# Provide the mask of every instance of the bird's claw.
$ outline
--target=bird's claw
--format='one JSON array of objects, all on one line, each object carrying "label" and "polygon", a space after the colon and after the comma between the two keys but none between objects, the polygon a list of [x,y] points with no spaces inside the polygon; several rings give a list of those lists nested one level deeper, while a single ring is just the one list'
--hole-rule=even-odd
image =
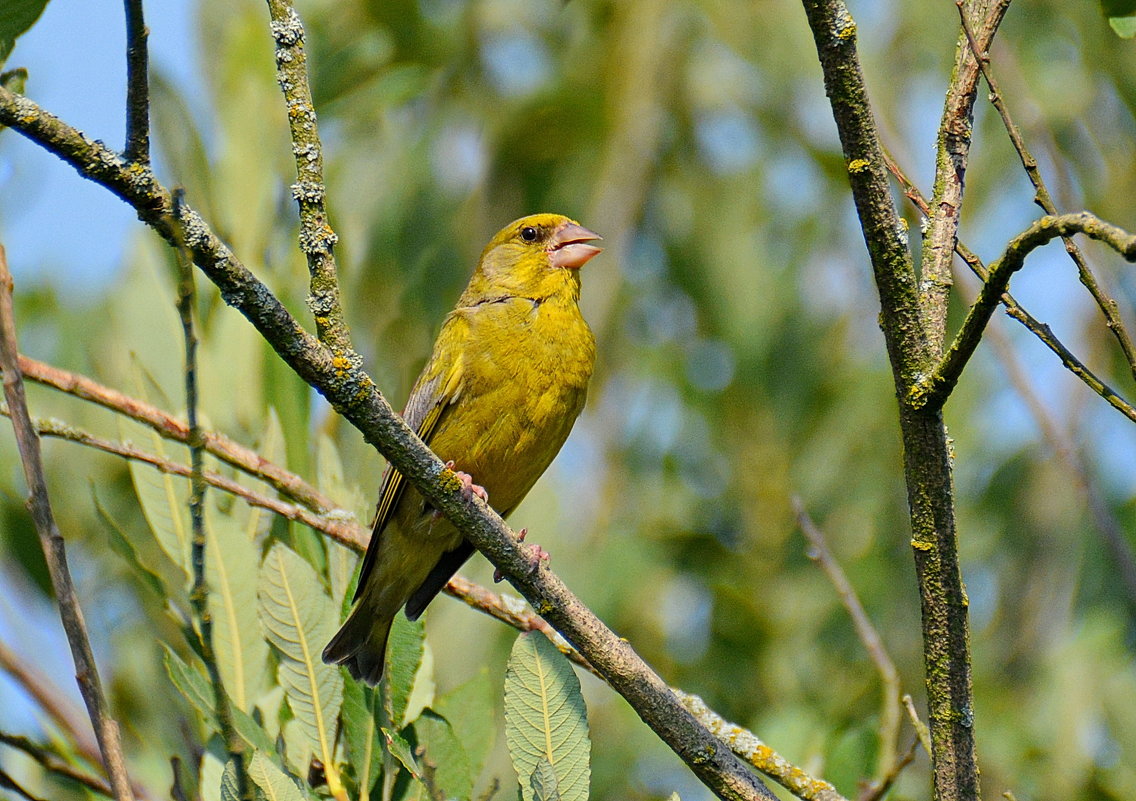
[{"label": "bird's claw", "polygon": [[[532,544],[527,546],[527,550],[532,560],[530,573],[535,573],[539,568],[541,562],[548,562],[550,559],[550,554],[537,544]],[[524,543],[527,536],[527,528],[522,528],[517,535],[518,543]],[[504,579],[504,575],[498,567],[494,572],[493,577],[494,582],[498,583]]]},{"label": "bird's claw", "polygon": [[455,475],[461,484],[460,492],[465,500],[469,501],[474,494],[483,501],[488,501],[488,493],[483,487],[474,483],[470,475],[455,468],[454,460],[446,461],[445,467],[453,471]]}]

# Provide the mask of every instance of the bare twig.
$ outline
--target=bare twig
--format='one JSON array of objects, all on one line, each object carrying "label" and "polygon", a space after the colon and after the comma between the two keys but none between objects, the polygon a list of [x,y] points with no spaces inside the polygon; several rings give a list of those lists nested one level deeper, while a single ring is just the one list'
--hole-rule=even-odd
[{"label": "bare twig", "polygon": [[334,353],[303,329],[285,307],[239,260],[196,212],[186,206],[174,207],[170,192],[158,183],[151,170],[132,170],[114,153],[38,107],[34,102],[0,87],[0,121],[71,163],[82,175],[104,185],[135,208],[142,220],[175,246],[179,227],[197,266],[217,285],[225,302],[242,313],[297,375],[321,392],[407,480],[504,574],[538,612],[557,628],[591,663],[650,727],[714,793],[725,799],[773,799],[772,794],[755,774],[689,713],[661,679],[630,646],[599,620],[545,564],[534,571],[530,555],[504,521],[482,499],[463,496],[461,483],[398,416],[361,367],[361,358],[354,352]]},{"label": "bare twig", "polygon": [[[214,709],[229,756],[234,766],[238,795],[242,801],[254,801],[253,785],[246,771],[244,740],[235,732],[231,703],[224,685],[214,648],[212,617],[208,608],[208,586],[206,576],[206,536],[204,518],[204,506],[207,483],[204,474],[204,440],[197,416],[198,393],[196,352],[198,343],[193,320],[196,298],[193,265],[181,243],[175,249],[179,270],[177,305],[184,341],[184,374],[191,467],[190,475],[191,489],[189,503],[192,531],[191,557],[193,572],[193,586],[190,597],[198,631],[201,655],[213,689]],[[175,207],[181,203],[180,191],[174,198]],[[178,240],[182,239],[184,232],[178,230]]]},{"label": "bare twig", "polygon": [[[352,517],[344,513],[318,515],[301,506],[283,501],[248,488],[234,480],[213,471],[205,470],[203,474],[207,484],[241,499],[251,506],[265,509],[287,519],[301,523],[357,550],[364,548],[368,538],[368,531],[355,523]],[[66,440],[131,460],[151,465],[162,473],[188,478],[192,476],[192,467],[155,455],[129,444],[103,439],[74,426],[50,419],[32,418],[37,434]],[[0,405],[0,414],[8,415],[7,407]]]},{"label": "bare twig", "polygon": [[333,249],[338,239],[329,223],[324,201],[326,193],[322,165],[322,146],[318,132],[316,115],[308,78],[304,28],[291,0],[268,0],[272,31],[276,48],[277,77],[285,99],[298,179],[291,189],[300,210],[300,248],[307,258],[310,276],[310,292],[307,303],[316,323],[318,338],[338,355],[345,355],[351,351],[350,335],[341,304]]},{"label": "bare twig", "polygon": [[91,736],[89,727],[81,712],[62,696],[62,692],[45,677],[42,672],[27,664],[0,639],[0,669],[9,674],[53,721],[71,741],[79,753],[93,765],[100,765],[101,759],[97,742]]},{"label": "bare twig", "polygon": [[100,681],[84,619],[67,564],[64,540],[56,524],[46,486],[39,443],[28,412],[22,379],[18,366],[18,350],[12,300],[13,284],[2,245],[0,245],[0,366],[3,370],[3,388],[12,416],[13,429],[30,494],[28,506],[42,545],[51,580],[59,605],[61,618],[73,656],[78,684],[86,705],[106,769],[117,801],[132,801],[133,797],[122,751],[118,725],[111,715]]},{"label": "bare twig", "polygon": [[[1090,369],[1055,336],[1049,326],[1033,317],[1009,292],[1004,292],[1000,299],[1008,314],[1032,333],[1061,360],[1063,366],[1112,406],[1131,420],[1136,423],[1136,409]],[[926,216],[929,212],[928,204],[920,191],[893,160],[886,158],[887,166],[903,187],[905,196]],[[983,281],[987,279],[988,271],[979,257],[960,241],[956,241],[955,251],[974,273]]]},{"label": "bare twig", "polygon": [[841,601],[852,620],[858,637],[875,665],[880,677],[882,694],[881,717],[878,732],[878,753],[876,773],[870,786],[875,787],[882,786],[885,778],[893,773],[898,757],[897,751],[901,721],[900,697],[901,689],[899,674],[878,633],[868,616],[847,576],[828,548],[823,532],[816,526],[799,498],[793,497],[793,504],[798,525],[810,544],[809,557],[818,563],[834,587]]},{"label": "bare twig", "polygon": [[[936,357],[940,356],[945,343],[948,302],[952,279],[951,266],[961,211],[972,133],[973,109],[979,78],[978,64],[964,34],[960,33],[952,78],[947,90],[938,135],[934,189],[929,219],[923,238],[920,297],[926,316],[927,336]],[[983,17],[977,35],[978,45],[984,50],[992,40],[1011,0],[966,0],[963,14]]]},{"label": "bare twig", "polygon": [[990,267],[988,276],[948,352],[932,371],[911,388],[907,400],[915,408],[940,408],[950,394],[979,342],[992,314],[1008,287],[1012,275],[1022,268],[1028,253],[1056,238],[1081,233],[1106,244],[1130,262],[1136,261],[1136,236],[1085,212],[1077,214],[1043,217],[1011,241],[1000,259]]},{"label": "bare twig", "polygon": [[[21,355],[19,363],[24,377],[93,403],[147,425],[164,438],[188,444],[188,425],[173,415],[146,402],[105,386],[83,375],[65,370]],[[337,509],[335,502],[304,481],[298,476],[266,460],[255,451],[240,444],[217,432],[203,431],[205,450],[222,461],[268,483],[284,495],[318,513],[330,513]]]},{"label": "bare twig", "polygon": [[917,736],[899,759],[895,761],[888,773],[883,776],[879,781],[874,782],[863,790],[856,801],[879,801],[891,788],[896,780],[902,772],[914,759],[920,741]]},{"label": "bare twig", "polygon": [[148,52],[147,41],[149,33],[144,21],[142,0],[124,0],[127,41],[126,57],[127,65],[126,134],[125,159],[142,164],[149,164],[149,115]]},{"label": "bare twig", "polygon": [[[1057,215],[1058,211],[1041,174],[1037,161],[1027,147],[1018,126],[1012,120],[999,87],[989,65],[989,56],[976,39],[963,8],[963,0],[956,0],[962,26],[972,51],[978,60],[978,65],[990,90],[989,99],[1001,118],[1010,140],[1035,190],[1035,203],[1050,215]],[[1129,369],[1136,380],[1136,348],[1120,316],[1117,302],[1104,291],[1089,268],[1082,252],[1071,237],[1065,236],[1063,242],[1067,252],[1076,265],[1081,283],[1087,288],[1104,316],[1107,327],[1117,341],[1128,363]]]},{"label": "bare twig", "polygon": [[932,746],[930,733],[927,726],[919,717],[912,698],[909,694],[905,694],[901,700],[912,724],[916,732],[918,738],[925,752],[930,756]]},{"label": "bare twig", "polygon": [[110,798],[114,797],[111,787],[101,778],[87,774],[75,768],[44,746],[35,743],[26,737],[0,732],[0,743],[24,752],[48,771],[66,778]]}]

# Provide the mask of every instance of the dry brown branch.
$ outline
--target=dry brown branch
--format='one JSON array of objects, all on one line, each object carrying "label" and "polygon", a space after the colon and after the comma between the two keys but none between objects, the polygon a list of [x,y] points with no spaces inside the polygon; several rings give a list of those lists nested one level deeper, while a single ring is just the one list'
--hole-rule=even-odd
[{"label": "dry brown branch", "polygon": [[21,373],[18,366],[18,349],[12,299],[13,285],[4,250],[0,244],[0,367],[3,371],[3,388],[12,416],[13,428],[29,491],[28,507],[40,539],[52,584],[59,606],[62,623],[70,644],[80,690],[86,704],[105,768],[118,801],[132,801],[133,796],[122,751],[118,725],[111,715],[99,677],[84,619],[67,564],[64,539],[58,528],[52,511],[43,470],[39,441],[29,416]]},{"label": "dry brown branch", "polygon": [[46,770],[84,786],[93,791],[108,797],[114,797],[112,788],[101,778],[87,774],[73,767],[46,747],[35,743],[26,737],[0,732],[0,743],[21,751],[29,756]]}]

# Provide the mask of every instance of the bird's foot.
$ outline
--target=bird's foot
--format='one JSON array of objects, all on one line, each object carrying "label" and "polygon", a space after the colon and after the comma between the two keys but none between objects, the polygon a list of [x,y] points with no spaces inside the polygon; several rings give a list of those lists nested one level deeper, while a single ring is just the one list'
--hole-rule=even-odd
[{"label": "bird's foot", "polygon": [[[550,554],[546,551],[538,544],[531,544],[526,547],[531,559],[530,573],[534,573],[538,570],[541,563],[550,561]],[[498,583],[503,580],[504,576],[500,569],[495,569],[493,576],[494,583]],[[523,543],[527,536],[527,528],[522,528],[518,533],[518,542]]]},{"label": "bird's foot", "polygon": [[452,460],[446,462],[445,467],[453,471],[455,475],[461,484],[461,492],[464,498],[468,501],[471,497],[475,495],[484,501],[488,502],[488,493],[483,487],[474,483],[471,476],[464,472],[455,469],[455,462]]}]

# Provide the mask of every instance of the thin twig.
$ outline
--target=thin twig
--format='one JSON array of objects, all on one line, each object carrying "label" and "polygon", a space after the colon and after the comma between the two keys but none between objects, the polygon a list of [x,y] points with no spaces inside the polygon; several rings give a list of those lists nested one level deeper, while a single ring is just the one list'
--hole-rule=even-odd
[{"label": "thin twig", "polygon": [[35,743],[26,737],[0,732],[0,743],[19,750],[28,755],[48,771],[66,778],[110,798],[114,797],[112,788],[101,778],[87,774],[73,767],[45,746]]},{"label": "thin twig", "polygon": [[12,299],[13,285],[4,250],[0,244],[0,367],[3,371],[4,392],[11,412],[14,432],[30,495],[28,506],[42,546],[76,669],[76,678],[93,726],[104,764],[117,801],[132,801],[133,797],[122,751],[118,724],[111,716],[98,673],[84,619],[67,564],[64,540],[54,518],[47,489],[38,437],[30,421],[21,374],[18,367],[18,349]]},{"label": "thin twig", "polygon": [[150,161],[149,128],[148,48],[147,41],[149,33],[144,21],[142,0],[124,0],[127,44],[126,52],[127,72],[126,125],[126,142],[124,154],[128,161],[148,165]]},{"label": "thin twig", "polygon": [[72,742],[78,752],[94,766],[102,763],[97,741],[92,738],[87,720],[81,714],[63,695],[60,689],[50,682],[43,672],[26,663],[0,639],[0,669],[9,674]]},{"label": "thin twig", "polygon": [[1027,230],[1010,241],[1001,258],[990,267],[988,276],[947,353],[934,369],[910,390],[907,400],[915,409],[941,408],[953,389],[981,339],[987,323],[1008,287],[1012,275],[1022,268],[1029,253],[1056,238],[1081,233],[1106,244],[1130,262],[1136,261],[1136,236],[1101,220],[1088,212],[1044,217],[1036,221]]},{"label": "thin twig", "polygon": [[[1131,420],[1136,423],[1136,408],[1122,397],[1090,369],[1055,336],[1049,326],[1033,317],[1009,292],[1004,292],[1000,299],[1008,314],[1032,333],[1061,360],[1063,366],[1112,406]],[[887,157],[886,162],[889,170],[903,186],[904,193],[926,218],[929,212],[928,204],[920,191],[893,160]],[[956,241],[955,252],[981,280],[986,281],[988,272],[980,258],[961,242]]]},{"label": "thin twig", "polygon": [[[183,247],[174,248],[179,270],[177,305],[184,341],[184,376],[191,466],[189,507],[192,530],[191,558],[193,571],[193,586],[190,599],[198,629],[201,655],[213,689],[215,712],[230,759],[234,765],[238,796],[243,801],[254,801],[253,785],[245,769],[245,744],[234,728],[230,699],[224,685],[214,648],[212,617],[208,607],[208,587],[206,575],[206,536],[204,518],[204,506],[207,483],[204,474],[204,440],[197,416],[198,397],[196,352],[198,343],[193,320],[196,298],[193,265]],[[174,198],[175,208],[181,201],[180,191]]]},{"label": "thin twig", "polygon": [[875,627],[870,620],[845,572],[830,551],[823,533],[812,520],[800,499],[794,496],[793,501],[798,526],[810,543],[809,557],[818,563],[834,587],[840,600],[851,618],[857,635],[875,666],[880,677],[882,694],[881,718],[878,733],[878,752],[876,774],[870,786],[879,787],[894,770],[896,762],[900,728],[902,720],[900,704],[901,685],[898,671]]},{"label": "thin twig", "polygon": [[[965,176],[970,152],[974,106],[979,79],[978,66],[964,35],[960,33],[951,83],[948,87],[938,132],[933,197],[930,206],[931,212],[923,237],[920,295],[928,338],[936,358],[940,357],[946,340],[946,323],[952,277],[951,266],[962,206]],[[977,37],[982,49],[990,45],[1011,0],[966,0],[967,13],[984,15]]]},{"label": "thin twig", "polygon": [[1082,459],[1072,436],[1050,413],[1038,396],[1014,349],[1003,331],[997,326],[992,326],[986,331],[1002,362],[1005,373],[1033,416],[1043,436],[1073,478],[1076,488],[1081,492],[1098,532],[1109,551],[1124,590],[1130,616],[1136,621],[1136,555],[1125,534],[1122,526],[1090,478],[1088,468]]},{"label": "thin twig", "polygon": [[[204,477],[207,484],[241,499],[251,506],[265,509],[289,520],[298,522],[324,533],[341,543],[358,550],[365,547],[368,537],[368,530],[354,523],[353,517],[344,513],[316,514],[303,507],[258,492],[214,471],[204,470]],[[192,477],[192,467],[156,455],[126,443],[112,441],[95,436],[80,428],[51,419],[32,418],[37,434],[66,440],[130,460],[148,464],[165,474],[188,478]],[[0,405],[0,414],[8,415],[7,406]]]},{"label": "thin twig", "polygon": [[[1012,119],[989,64],[989,55],[977,41],[964,11],[962,0],[956,0],[962,25],[971,49],[977,58],[979,68],[989,87],[989,100],[998,112],[1012,144],[1035,190],[1035,203],[1050,215],[1057,215],[1058,211],[1041,174],[1037,161],[1027,147],[1019,128]],[[1132,376],[1136,380],[1136,348],[1120,316],[1117,301],[1105,292],[1089,268],[1082,252],[1072,238],[1062,237],[1066,250],[1076,265],[1081,283],[1087,288],[1104,316],[1107,327],[1117,341],[1127,361]]]},{"label": "thin twig", "polygon": [[890,771],[878,781],[865,788],[863,792],[858,796],[857,801],[879,801],[891,788],[896,780],[902,772],[914,759],[920,741],[917,736],[911,742],[909,746],[900,758],[896,760]]},{"label": "thin twig", "polygon": [[338,239],[330,225],[324,202],[326,191],[323,173],[322,148],[308,77],[304,27],[290,0],[268,0],[275,50],[278,82],[284,95],[297,172],[297,183],[290,188],[299,208],[300,222],[299,245],[307,260],[310,277],[310,292],[307,302],[316,324],[318,338],[338,354],[351,351],[350,335],[341,304],[333,249]]},{"label": "thin twig", "polygon": [[904,694],[901,700],[921,744],[924,750],[928,755],[932,754],[932,747],[930,733],[927,726],[919,717],[912,698],[909,694]]},{"label": "thin twig", "polygon": [[[188,444],[188,426],[183,420],[146,402],[105,386],[83,375],[65,370],[21,355],[19,365],[25,378],[93,403],[147,425],[164,438]],[[326,514],[337,511],[336,503],[296,475],[266,460],[254,450],[246,447],[217,432],[203,431],[205,450],[222,461],[252,476],[269,484],[281,493],[317,513]]]}]

